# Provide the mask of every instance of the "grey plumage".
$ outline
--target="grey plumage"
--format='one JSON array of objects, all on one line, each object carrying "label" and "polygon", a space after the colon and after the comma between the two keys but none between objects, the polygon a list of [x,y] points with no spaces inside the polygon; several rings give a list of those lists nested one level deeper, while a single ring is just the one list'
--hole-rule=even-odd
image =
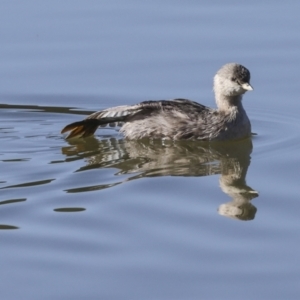
[{"label": "grey plumage", "polygon": [[156,139],[175,139],[224,140],[240,139],[251,135],[251,125],[247,115],[242,105],[242,95],[247,91],[252,89],[250,82],[250,72],[244,66],[234,63],[230,63],[223,66],[217,73],[214,78],[214,91],[218,109],[213,109],[192,101],[185,99],[181,99],[154,101],[145,101],[135,105],[115,107],[93,113],[84,120],[67,125],[61,132],[71,131],[68,138],[77,137],[86,137],[93,134],[99,126],[113,125],[115,124],[122,125],[120,131],[126,138],[131,139],[153,138]]}]

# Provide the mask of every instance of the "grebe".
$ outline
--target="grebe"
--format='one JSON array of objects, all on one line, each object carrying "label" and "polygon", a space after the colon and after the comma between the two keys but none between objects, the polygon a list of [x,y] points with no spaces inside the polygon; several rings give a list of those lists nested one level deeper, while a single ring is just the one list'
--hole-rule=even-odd
[{"label": "grebe", "polygon": [[120,132],[128,139],[132,140],[145,138],[160,139],[171,139],[175,140],[184,139],[193,139],[210,141],[219,140],[232,140],[245,138],[251,136],[251,124],[242,104],[242,96],[245,92],[253,90],[250,84],[250,73],[248,69],[241,65],[236,63],[227,63],[219,70],[214,77],[214,90],[217,107],[217,109],[213,109],[192,101],[185,99],[164,100],[156,101],[145,101],[135,105],[127,105],[114,107],[93,113],[84,120],[67,125],[61,132],[66,132],[71,131],[67,138],[80,137],[87,137],[94,134],[99,126],[121,124]]}]

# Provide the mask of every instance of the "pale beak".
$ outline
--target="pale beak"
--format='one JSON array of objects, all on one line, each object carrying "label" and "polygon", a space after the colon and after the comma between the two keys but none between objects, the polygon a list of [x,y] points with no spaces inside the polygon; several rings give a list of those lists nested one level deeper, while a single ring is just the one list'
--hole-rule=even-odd
[{"label": "pale beak", "polygon": [[253,87],[248,83],[244,83],[241,85],[244,90],[251,91],[253,90]]}]

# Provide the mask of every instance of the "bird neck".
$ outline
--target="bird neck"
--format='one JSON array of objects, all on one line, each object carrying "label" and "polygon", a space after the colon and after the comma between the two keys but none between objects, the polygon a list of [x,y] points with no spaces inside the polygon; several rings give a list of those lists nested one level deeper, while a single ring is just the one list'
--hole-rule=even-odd
[{"label": "bird neck", "polygon": [[244,109],[242,105],[242,95],[232,96],[228,96],[220,94],[216,94],[216,103],[219,111],[229,112],[233,110],[232,109],[239,111]]}]

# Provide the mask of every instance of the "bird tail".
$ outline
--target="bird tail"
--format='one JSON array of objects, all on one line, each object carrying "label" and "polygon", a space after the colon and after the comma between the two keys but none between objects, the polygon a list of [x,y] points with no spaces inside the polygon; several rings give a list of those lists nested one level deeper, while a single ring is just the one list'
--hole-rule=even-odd
[{"label": "bird tail", "polygon": [[61,133],[64,133],[70,131],[69,136],[68,134],[67,139],[77,137],[87,137],[93,135],[94,133],[102,122],[98,122],[101,120],[93,119],[86,119],[81,121],[72,123],[66,126],[62,129]]},{"label": "bird tail", "polygon": [[93,135],[99,126],[105,126],[109,124],[112,124],[126,121],[126,116],[116,116],[112,117],[107,117],[98,119],[94,118],[88,118],[81,121],[75,122],[70,124],[66,126],[62,129],[61,133],[64,133],[70,131],[69,136],[68,134],[67,139],[73,138],[76,137],[87,137]]}]

